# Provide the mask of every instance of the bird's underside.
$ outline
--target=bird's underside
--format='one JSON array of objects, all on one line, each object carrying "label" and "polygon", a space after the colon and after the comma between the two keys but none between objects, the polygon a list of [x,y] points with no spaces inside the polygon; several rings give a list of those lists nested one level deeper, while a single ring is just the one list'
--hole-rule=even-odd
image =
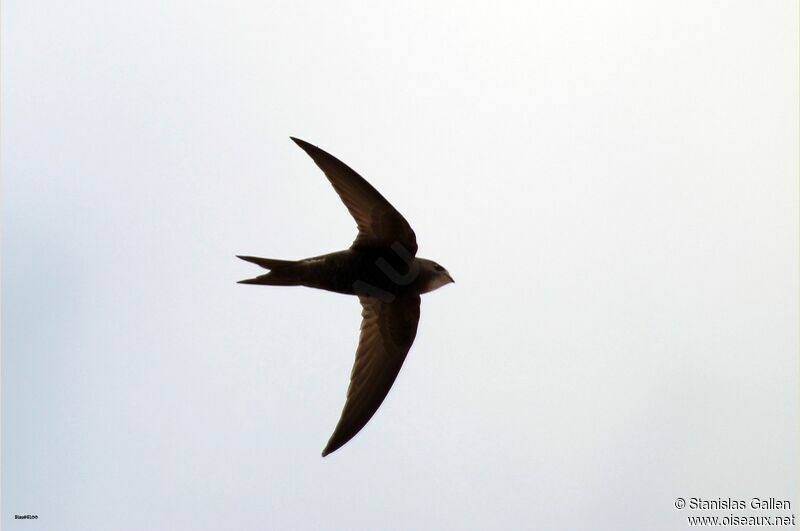
[{"label": "bird's underside", "polygon": [[239,282],[247,284],[282,285],[300,285],[344,294],[384,298],[406,294],[417,294],[425,291],[426,284],[430,279],[430,273],[419,266],[413,258],[408,262],[393,250],[374,248],[366,249],[353,248],[346,250],[296,261],[275,260],[249,256],[238,256],[242,259],[271,270],[270,273]]},{"label": "bird's underside", "polygon": [[397,376],[416,335],[420,312],[420,294],[444,284],[443,275],[452,283],[452,279],[444,269],[430,261],[414,258],[417,248],[415,234],[404,218],[368,183],[354,171],[336,158],[306,142],[292,138],[324,172],[358,225],[358,235],[349,250],[297,261],[288,261],[246,256],[239,257],[268,269],[269,273],[240,282],[247,284],[276,285],[301,285],[358,296],[362,307],[361,331],[346,402],[339,421],[322,455],[326,456],[346,443],[364,427],[385,399]]}]

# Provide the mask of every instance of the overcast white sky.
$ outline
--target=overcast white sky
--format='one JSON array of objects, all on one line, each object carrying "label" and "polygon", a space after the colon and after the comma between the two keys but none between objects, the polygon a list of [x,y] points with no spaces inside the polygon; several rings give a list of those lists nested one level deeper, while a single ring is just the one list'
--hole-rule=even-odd
[{"label": "overcast white sky", "polygon": [[[93,1],[6,0],[2,7],[2,521],[7,531],[289,529],[359,530],[528,529],[685,529],[687,512],[674,509],[675,497],[779,497],[799,506],[798,353],[798,3],[794,1],[443,2]],[[319,456],[341,412],[358,336],[360,309],[357,299],[304,288],[264,288],[234,284],[258,272],[235,253],[298,259],[348,247],[356,226],[326,180],[288,135],[316,143],[357,169],[401,211],[416,230],[421,255],[446,265],[458,283],[424,297],[419,334],[393,390],[371,423],[350,443],[326,459]],[[14,521],[14,514],[37,514],[37,521]]]}]

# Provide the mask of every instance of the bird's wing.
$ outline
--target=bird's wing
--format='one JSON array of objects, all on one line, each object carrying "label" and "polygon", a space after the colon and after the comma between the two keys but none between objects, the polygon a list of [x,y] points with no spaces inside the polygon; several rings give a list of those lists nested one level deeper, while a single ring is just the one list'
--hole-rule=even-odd
[{"label": "bird's wing", "polygon": [[412,256],[416,254],[417,246],[415,233],[405,219],[381,194],[356,172],[338,159],[319,148],[305,141],[292,137],[290,138],[307,153],[325,174],[356,222],[359,231],[352,247],[371,247],[378,246],[389,247],[398,242]]},{"label": "bird's wing", "polygon": [[420,295],[398,297],[388,303],[372,297],[359,297],[362,305],[362,321],[360,338],[347,395],[347,399],[340,419],[322,455],[325,456],[341,447],[359,432],[373,416],[387,395],[397,376],[416,335],[420,312]]}]

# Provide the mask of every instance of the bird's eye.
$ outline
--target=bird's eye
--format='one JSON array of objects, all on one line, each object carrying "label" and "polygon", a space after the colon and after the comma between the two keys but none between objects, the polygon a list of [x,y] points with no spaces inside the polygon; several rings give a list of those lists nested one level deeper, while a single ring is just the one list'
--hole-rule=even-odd
[{"label": "bird's eye", "polygon": [[441,266],[437,264],[433,266],[435,270],[440,272],[444,270],[445,269]]}]

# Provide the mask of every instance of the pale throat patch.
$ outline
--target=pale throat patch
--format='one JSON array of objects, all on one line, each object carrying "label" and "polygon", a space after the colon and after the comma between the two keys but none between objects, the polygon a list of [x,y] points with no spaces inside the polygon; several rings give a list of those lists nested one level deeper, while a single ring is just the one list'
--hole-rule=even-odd
[{"label": "pale throat patch", "polygon": [[430,278],[428,280],[425,286],[425,292],[429,292],[437,289],[451,282],[446,273],[442,272],[443,273],[438,273]]}]

